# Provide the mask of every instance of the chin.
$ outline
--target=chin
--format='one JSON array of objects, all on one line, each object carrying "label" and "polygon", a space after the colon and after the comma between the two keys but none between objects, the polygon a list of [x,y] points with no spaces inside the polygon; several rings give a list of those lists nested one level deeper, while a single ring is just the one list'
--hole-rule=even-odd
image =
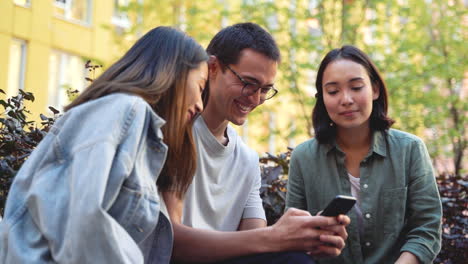
[{"label": "chin", "polygon": [[233,119],[229,120],[230,122],[238,126],[241,126],[245,123],[246,119],[247,118],[243,118],[241,119]]},{"label": "chin", "polygon": [[367,122],[355,122],[349,123],[350,122],[346,123],[338,124],[338,126],[340,126],[346,129],[353,129],[365,127],[366,123]]}]

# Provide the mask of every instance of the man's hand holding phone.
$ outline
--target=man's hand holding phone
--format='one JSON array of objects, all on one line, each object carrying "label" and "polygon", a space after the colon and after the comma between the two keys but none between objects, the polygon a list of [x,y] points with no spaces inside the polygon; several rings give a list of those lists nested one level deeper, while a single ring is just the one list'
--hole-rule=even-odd
[{"label": "man's hand holding phone", "polygon": [[[350,222],[350,218],[346,215],[356,202],[355,198],[350,196],[338,195],[328,204],[323,211],[319,212],[319,216],[335,217],[339,224],[335,225],[327,226],[320,227],[321,229],[333,232],[335,234],[340,237],[346,242],[347,236],[346,227]],[[324,257],[328,257],[335,254],[336,249],[331,245],[336,245],[336,236],[326,235],[321,235],[320,240],[324,244],[319,246],[314,250],[308,253],[317,258]]]}]

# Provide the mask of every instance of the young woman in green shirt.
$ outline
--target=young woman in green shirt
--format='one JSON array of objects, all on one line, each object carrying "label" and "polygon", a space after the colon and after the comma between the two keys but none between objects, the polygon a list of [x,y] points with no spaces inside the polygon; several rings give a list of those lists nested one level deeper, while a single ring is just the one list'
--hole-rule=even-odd
[{"label": "young woman in green shirt", "polygon": [[319,263],[432,263],[440,249],[441,223],[442,212],[440,199],[430,158],[422,140],[411,134],[390,128],[394,121],[387,116],[388,99],[386,86],[376,67],[367,55],[354,46],[345,46],[330,51],[321,62],[316,79],[317,98],[312,117],[316,137],[299,145],[293,152],[290,164],[287,200],[287,206],[308,210],[312,214],[317,214],[337,195],[351,195],[357,198],[357,203],[349,214],[352,221],[347,229],[348,233],[347,246],[338,257],[318,260]]}]

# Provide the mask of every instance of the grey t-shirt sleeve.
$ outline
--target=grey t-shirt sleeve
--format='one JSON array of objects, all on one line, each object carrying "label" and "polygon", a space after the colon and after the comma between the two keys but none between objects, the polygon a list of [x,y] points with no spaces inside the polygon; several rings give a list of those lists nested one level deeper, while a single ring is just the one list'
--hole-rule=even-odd
[{"label": "grey t-shirt sleeve", "polygon": [[266,220],[265,212],[263,208],[262,200],[260,196],[261,178],[260,173],[260,169],[257,165],[254,171],[255,173],[253,177],[254,178],[252,182],[251,189],[243,212],[242,219],[257,218]]}]

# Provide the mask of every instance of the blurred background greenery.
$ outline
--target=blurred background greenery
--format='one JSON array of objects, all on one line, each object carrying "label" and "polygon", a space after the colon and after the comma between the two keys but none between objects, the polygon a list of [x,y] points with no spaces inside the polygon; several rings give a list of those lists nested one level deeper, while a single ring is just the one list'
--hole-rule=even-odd
[{"label": "blurred background greenery", "polygon": [[390,102],[390,115],[398,121],[393,127],[416,134],[425,140],[437,170],[461,175],[466,173],[467,130],[466,132],[468,83],[467,52],[468,1],[464,0],[223,0],[201,1],[175,0],[55,0],[51,1],[29,0],[4,0],[0,5],[0,84],[9,95],[17,94],[18,89],[33,92],[37,100],[30,108],[35,119],[51,105],[59,109],[67,103],[66,88],[81,90],[88,84],[83,80],[91,74],[84,70],[85,61],[90,59],[106,68],[146,31],[158,25],[172,25],[185,31],[205,46],[221,28],[239,22],[250,21],[260,24],[273,34],[281,48],[282,60],[276,83],[280,94],[250,114],[247,124],[237,129],[244,140],[261,154],[282,152],[313,136],[310,117],[314,102],[316,69],[325,52],[346,44],[356,45],[369,54],[383,74],[389,88]]}]

